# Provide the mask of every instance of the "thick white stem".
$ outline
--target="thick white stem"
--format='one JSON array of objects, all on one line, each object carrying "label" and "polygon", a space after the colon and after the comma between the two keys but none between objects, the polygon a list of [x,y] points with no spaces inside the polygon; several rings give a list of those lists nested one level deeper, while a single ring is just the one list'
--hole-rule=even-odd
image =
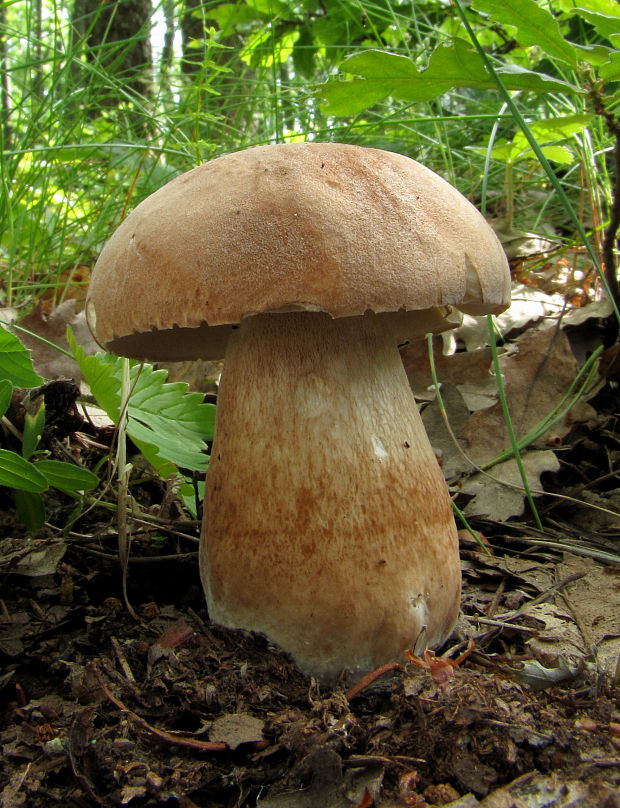
[{"label": "thick white stem", "polygon": [[230,341],[219,395],[215,436],[206,487],[204,520],[200,551],[201,573],[212,620],[224,625],[261,631],[292,654],[302,669],[328,682],[344,667],[360,674],[401,655],[405,648],[435,646],[449,635],[458,611],[460,590],[458,544],[448,491],[423,427],[386,315],[333,319],[323,314],[305,312],[256,316],[246,319]]}]

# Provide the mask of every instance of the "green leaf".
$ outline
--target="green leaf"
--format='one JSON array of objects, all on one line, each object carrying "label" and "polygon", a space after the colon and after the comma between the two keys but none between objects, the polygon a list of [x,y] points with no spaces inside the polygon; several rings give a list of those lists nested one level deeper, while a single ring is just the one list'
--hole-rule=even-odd
[{"label": "green leaf", "polygon": [[34,387],[43,383],[43,379],[34,370],[29,351],[25,348],[13,334],[0,325],[0,379],[8,379],[14,386],[26,388]]},{"label": "green leaf", "polygon": [[[571,137],[585,129],[595,119],[595,115],[581,114],[574,114],[552,119],[531,122],[528,126],[543,154],[547,159],[562,165],[573,165],[577,159],[570,147],[557,141],[570,141]],[[515,163],[521,160],[533,160],[536,156],[528,140],[522,131],[517,131],[511,141],[498,140],[491,151],[491,158],[507,163]],[[472,151],[485,156],[488,150],[483,147],[470,147]]]},{"label": "green leaf", "polygon": [[22,522],[28,530],[35,531],[39,530],[43,527],[45,520],[45,509],[43,500],[40,494],[24,490],[14,490],[14,496],[17,514]]},{"label": "green leaf", "polygon": [[347,31],[347,21],[336,14],[328,14],[315,20],[312,24],[312,31],[314,39],[321,45],[331,47],[337,46],[346,41]]},{"label": "green leaf", "polygon": [[494,24],[509,25],[517,28],[517,42],[523,46],[538,46],[546,55],[576,67],[578,60],[577,51],[573,45],[564,39],[557,20],[547,9],[539,5],[533,0],[474,0],[473,7],[478,11],[488,14]]},{"label": "green leaf", "polygon": [[99,483],[99,478],[89,470],[68,462],[59,461],[51,460],[41,460],[33,463],[37,470],[42,473],[49,485],[60,490],[70,492],[77,492],[96,488]]},{"label": "green leaf", "polygon": [[578,113],[529,123],[529,128],[540,143],[545,139],[562,137],[567,138],[582,131],[593,122],[597,117],[593,114],[584,114]]},{"label": "green leaf", "polygon": [[[179,495],[190,513],[194,519],[197,518],[196,496],[196,492],[192,481],[185,477],[186,481],[179,488]],[[205,484],[204,480],[199,480],[197,483],[197,495],[200,502],[204,502],[205,488]]]},{"label": "green leaf", "polygon": [[120,374],[117,380],[113,377],[112,364],[114,358],[106,354],[99,353],[95,356],[86,356],[83,349],[76,343],[70,328],[67,333],[70,349],[83,374],[100,406],[114,422],[118,423],[120,412]]},{"label": "green leaf", "polygon": [[[608,62],[610,58],[615,52],[609,47],[601,45],[576,45],[579,55],[581,61],[592,67],[599,67]],[[616,46],[620,46],[620,32],[617,38]]]},{"label": "green leaf", "polygon": [[611,52],[609,62],[600,67],[600,76],[603,81],[608,82],[620,81],[620,52]]},{"label": "green leaf", "polygon": [[11,401],[13,387],[10,381],[6,379],[0,379],[0,417],[5,415]]},{"label": "green leaf", "polygon": [[238,4],[222,3],[211,8],[204,6],[204,16],[216,22],[224,36],[228,36],[234,31],[237,26],[246,26],[259,21],[262,15],[258,10],[245,5]]},{"label": "green leaf", "polygon": [[23,458],[14,452],[8,450],[0,449],[0,484],[15,489],[29,491],[35,493],[41,493],[49,488],[46,478],[36,469],[34,465]]},{"label": "green leaf", "polygon": [[279,0],[246,0],[248,7],[263,16],[273,21],[274,18],[289,19],[294,19],[295,17],[293,10],[293,6]]},{"label": "green leaf", "polygon": [[[455,87],[467,87],[479,90],[497,90],[496,85],[476,51],[461,39],[456,39],[452,45],[441,45],[432,53],[426,70],[418,71],[412,61],[404,56],[371,49],[352,56],[345,60],[341,66],[342,72],[364,77],[360,79],[345,82],[333,80],[322,86],[319,93],[329,106],[328,113],[338,115],[353,115],[389,96],[399,100],[414,102],[427,101],[446,92]],[[563,92],[583,94],[584,90],[561,80],[508,63],[496,69],[507,90],[527,90],[537,92]]]},{"label": "green leaf", "polygon": [[[348,57],[341,67],[342,72],[363,76],[368,79],[410,80],[415,82],[423,73],[418,72],[413,61],[406,56],[373,49],[370,49]],[[438,48],[431,56],[429,63],[429,70],[435,54],[442,48]],[[442,46],[444,51],[451,50],[446,46]],[[461,40],[456,40],[459,44],[463,44]],[[480,65],[480,59],[476,60]]]},{"label": "green leaf", "polygon": [[[166,370],[156,370],[149,363],[132,362],[130,367],[131,393],[128,405],[127,433],[147,459],[160,474],[167,475],[175,471],[171,463],[192,470],[204,471],[207,467],[206,442],[213,437],[215,406],[205,403],[201,393],[188,393],[185,383],[166,383],[167,374]],[[116,424],[119,418],[122,359],[106,354],[86,357],[83,350],[75,342],[73,335],[68,333],[71,350],[98,403]]]},{"label": "green leaf", "polygon": [[507,90],[520,90],[536,92],[557,92],[580,95],[586,94],[586,90],[582,87],[577,86],[536,71],[532,71],[515,64],[504,64],[496,70]]},{"label": "green leaf", "polygon": [[346,81],[340,81],[336,79],[329,81],[320,88],[319,93],[320,99],[323,104],[327,105],[326,114],[331,115],[349,117],[357,114],[379,102],[389,96],[394,89],[391,83],[386,85],[386,81],[382,79],[373,80],[357,79]]},{"label": "green leaf", "polygon": [[575,6],[575,0],[555,0],[555,5],[557,5],[558,9],[569,14],[585,10],[595,12],[612,16],[616,15],[620,17],[620,10],[618,7],[617,0],[579,0],[578,6]]},{"label": "green leaf", "polygon": [[614,0],[608,3],[590,3],[585,0],[581,0],[578,6],[565,9],[568,15],[578,15],[593,27],[600,36],[610,41],[614,41],[620,34],[620,5]]},{"label": "green leaf", "polygon": [[317,47],[313,39],[311,31],[309,27],[304,27],[300,32],[299,36],[293,47],[293,64],[296,73],[308,79],[312,77],[314,68],[314,63]]},{"label": "green leaf", "polygon": [[45,405],[43,400],[34,416],[27,412],[25,416],[24,425],[22,447],[22,455],[26,461],[30,459],[41,439],[45,422]]},{"label": "green leaf", "polygon": [[576,160],[575,154],[567,147],[559,145],[542,146],[542,152],[548,160],[565,166],[572,165]]},{"label": "green leaf", "polygon": [[[574,135],[584,130],[594,119],[595,115],[579,114],[574,114],[553,119],[536,121],[529,124],[530,131],[535,138],[543,153],[547,158],[565,165],[574,163],[576,158],[572,151],[565,146],[556,143],[561,140],[568,140]],[[492,158],[508,163],[526,159],[533,159],[535,155],[523,131],[518,131],[511,141],[498,141],[491,151]],[[486,155],[486,148],[472,147],[475,152]]]}]

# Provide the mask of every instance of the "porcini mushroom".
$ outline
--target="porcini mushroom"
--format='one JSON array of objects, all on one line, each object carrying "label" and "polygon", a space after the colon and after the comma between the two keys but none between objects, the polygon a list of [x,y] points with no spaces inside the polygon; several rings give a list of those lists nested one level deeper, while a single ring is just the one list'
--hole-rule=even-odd
[{"label": "porcini mushroom", "polygon": [[219,624],[262,632],[290,652],[303,670],[329,683],[345,667],[358,675],[398,656],[409,647],[417,653],[442,643],[451,632],[460,606],[460,568],[456,530],[448,490],[424,429],[399,356],[398,343],[454,326],[453,307],[472,313],[499,312],[510,303],[509,269],[500,243],[480,213],[448,183],[410,158],[386,151],[332,143],[299,143],[258,147],[220,157],[178,177],[137,206],[115,232],[96,263],[86,307],[98,341],[112,353],[154,360],[226,357],[218,400],[214,443],[207,477],[200,554],[201,574],[211,618]]}]

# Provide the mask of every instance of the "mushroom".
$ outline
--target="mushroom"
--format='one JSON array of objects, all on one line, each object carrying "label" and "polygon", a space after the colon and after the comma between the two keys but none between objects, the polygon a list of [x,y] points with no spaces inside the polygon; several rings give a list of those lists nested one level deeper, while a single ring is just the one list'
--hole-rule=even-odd
[{"label": "mushroom", "polygon": [[296,143],[256,147],[217,158],[180,176],[147,198],[125,219],[104,248],[94,270],[87,299],[88,316],[99,343],[112,352],[131,357],[164,360],[225,357],[218,399],[214,442],[207,476],[199,565],[211,619],[221,625],[259,631],[291,653],[302,670],[329,684],[343,668],[360,675],[412,648],[416,655],[443,642],[451,633],[460,605],[460,568],[457,535],[447,486],[427,437],[399,355],[399,343],[456,325],[454,307],[472,314],[503,311],[509,303],[511,278],[500,242],[479,212],[447,182],[414,160],[387,151],[333,143]]}]

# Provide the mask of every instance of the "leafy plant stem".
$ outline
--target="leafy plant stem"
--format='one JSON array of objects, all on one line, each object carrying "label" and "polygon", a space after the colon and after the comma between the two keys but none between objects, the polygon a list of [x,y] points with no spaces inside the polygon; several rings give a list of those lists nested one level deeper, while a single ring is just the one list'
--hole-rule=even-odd
[{"label": "leafy plant stem", "polygon": [[[459,446],[450,426],[447,414],[441,393],[440,386],[437,376],[433,348],[433,334],[429,332],[426,336],[428,349],[429,364],[437,401],[442,417],[451,435],[457,446]],[[452,507],[455,514],[472,537],[483,550],[486,554],[492,554],[469,524],[465,516],[452,499]]]},{"label": "leafy plant stem", "polygon": [[[522,450],[534,442],[556,423],[564,417],[588,389],[597,375],[598,361],[603,351],[603,346],[599,346],[588,359],[586,363],[580,370],[560,402],[523,437],[517,441],[517,449]],[[508,459],[513,456],[513,450],[509,449],[497,455],[486,463],[482,464],[481,469],[486,470]],[[572,394],[578,384],[580,385],[576,393]]]},{"label": "leafy plant stem", "polygon": [[539,529],[544,529],[534,502],[520,454],[506,398],[503,384],[495,335],[495,331],[493,319],[491,315],[487,315],[489,342],[491,348],[499,399],[501,404],[507,431],[512,449],[512,453],[516,462],[522,479],[524,490],[534,518]]},{"label": "leafy plant stem", "polygon": [[614,249],[620,224],[620,124],[615,134],[614,158],[615,166],[615,184],[613,192],[613,202],[610,214],[610,219],[604,235],[603,250],[603,258],[605,265],[607,279],[615,302],[620,307],[620,287],[617,274]]},{"label": "leafy plant stem", "polygon": [[505,187],[506,209],[506,229],[509,233],[512,229],[514,213],[514,203],[513,164],[511,161],[507,161],[505,169]]},{"label": "leafy plant stem", "polygon": [[596,112],[605,120],[608,130],[614,137],[614,159],[615,179],[612,191],[612,202],[608,226],[605,230],[603,246],[603,258],[608,283],[611,289],[612,296],[615,304],[620,307],[620,286],[618,281],[614,250],[617,236],[620,225],[620,117],[616,117],[606,108],[598,88],[594,87],[591,91],[590,97]]},{"label": "leafy plant stem", "polygon": [[486,216],[487,193],[490,167],[492,158],[492,153],[500,124],[503,119],[508,105],[504,102],[495,120],[490,136],[485,159],[482,183],[481,192],[481,201],[480,205],[483,216]]},{"label": "leafy plant stem", "polygon": [[127,588],[128,565],[131,539],[128,527],[127,517],[128,489],[130,467],[127,463],[126,446],[126,435],[128,415],[128,404],[131,393],[130,368],[129,360],[125,358],[122,365],[121,388],[121,405],[119,421],[117,429],[117,464],[118,486],[118,507],[117,518],[119,557],[122,574],[122,591],[125,604],[130,614],[136,619],[138,619],[128,599]]},{"label": "leafy plant stem", "polygon": [[58,345],[48,340],[42,336],[23,327],[15,323],[11,325],[11,329],[27,335],[37,340],[50,347],[69,358],[73,358],[73,354],[69,351]]},{"label": "leafy plant stem", "polygon": [[477,532],[473,530],[464,514],[454,501],[452,501],[452,507],[455,514],[467,531],[472,537],[487,556],[492,554],[490,550],[481,539]]}]

